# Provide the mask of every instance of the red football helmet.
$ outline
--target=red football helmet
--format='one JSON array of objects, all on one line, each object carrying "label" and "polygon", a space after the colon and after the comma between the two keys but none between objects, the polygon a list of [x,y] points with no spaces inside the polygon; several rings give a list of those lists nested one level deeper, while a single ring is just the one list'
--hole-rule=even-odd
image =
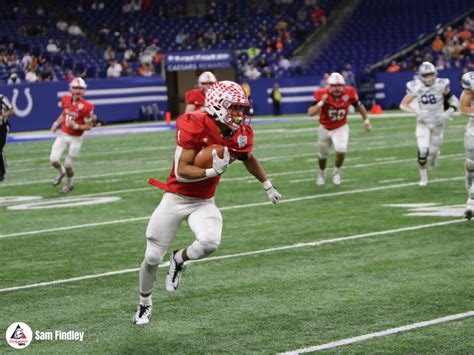
[{"label": "red football helmet", "polygon": [[248,98],[243,89],[239,84],[231,81],[221,81],[215,83],[206,91],[205,98],[205,111],[212,116],[215,120],[224,124],[232,130],[237,130],[243,123],[244,125],[246,119],[250,119],[251,106],[249,102]]},{"label": "red football helmet", "polygon": [[327,81],[328,85],[328,91],[333,95],[337,95],[335,96],[341,95],[344,89],[346,83],[344,78],[340,73],[334,72],[332,73],[331,73]]}]

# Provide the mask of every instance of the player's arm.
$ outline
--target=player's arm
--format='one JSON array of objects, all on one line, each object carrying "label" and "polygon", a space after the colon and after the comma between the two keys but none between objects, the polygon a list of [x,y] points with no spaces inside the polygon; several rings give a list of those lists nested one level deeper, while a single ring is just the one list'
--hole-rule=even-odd
[{"label": "player's arm", "polygon": [[251,153],[247,153],[239,158],[244,164],[248,172],[254,176],[259,182],[261,182],[264,189],[271,201],[275,204],[280,202],[281,195],[273,185],[267,177],[263,167],[260,163],[256,156]]},{"label": "player's arm", "polygon": [[322,96],[321,100],[317,101],[315,101],[313,105],[309,107],[307,112],[308,116],[315,116],[322,107],[323,107],[327,100],[328,96],[327,94],[326,94]]},{"label": "player's arm", "polygon": [[58,117],[53,123],[51,127],[51,132],[53,132],[54,133],[62,122],[63,122],[64,118],[64,112],[61,112],[61,113]]},{"label": "player's arm", "polygon": [[367,111],[364,104],[357,98],[357,100],[353,103],[354,107],[358,110],[363,120],[364,124],[364,128],[365,132],[369,132],[372,131],[372,125],[370,122]]},{"label": "player's arm", "polygon": [[471,106],[471,102],[474,101],[474,91],[466,89],[464,89],[461,95],[459,106],[459,109],[461,114],[469,116],[474,117],[474,108],[472,107]]},{"label": "player's arm", "polygon": [[416,97],[410,94],[406,94],[402,100],[399,106],[400,109],[406,112],[411,113],[417,113],[416,109],[412,108],[410,105],[411,103]]},{"label": "player's arm", "polygon": [[217,156],[217,152],[213,149],[213,167],[206,169],[198,167],[193,164],[196,154],[195,149],[187,149],[177,146],[175,154],[175,163],[174,170],[176,178],[180,182],[195,182],[220,175],[225,172],[229,164],[230,156],[227,148],[225,148],[224,155],[222,159]]},{"label": "player's arm", "polygon": [[11,116],[14,113],[14,109],[12,108],[8,109],[7,111],[2,114],[4,115],[0,115],[0,121],[8,119],[10,115]]}]

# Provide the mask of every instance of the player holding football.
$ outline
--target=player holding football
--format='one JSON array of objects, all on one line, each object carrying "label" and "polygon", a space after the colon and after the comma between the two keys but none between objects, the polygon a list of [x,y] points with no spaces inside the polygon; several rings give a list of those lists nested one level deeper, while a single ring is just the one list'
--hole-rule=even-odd
[{"label": "player holding football", "polygon": [[474,174],[474,110],[473,106],[474,100],[474,71],[463,74],[462,79],[462,83],[463,91],[460,100],[460,104],[459,106],[461,114],[469,116],[469,122],[467,126],[464,141],[464,145],[466,153],[466,160],[465,164],[466,176],[465,184],[468,191],[468,198],[464,215],[469,220],[473,217],[474,211],[474,186],[473,182]]},{"label": "player holding football", "polygon": [[185,113],[195,111],[204,111],[205,95],[206,90],[216,82],[217,80],[215,76],[212,72],[207,71],[199,75],[198,81],[198,88],[190,90],[185,93],[185,104],[186,102]]},{"label": "player holding football", "polygon": [[315,103],[308,108],[308,116],[315,116],[320,110],[319,145],[319,157],[318,161],[320,170],[319,174],[316,180],[316,184],[320,186],[325,184],[326,176],[326,166],[329,149],[333,143],[336,153],[335,164],[333,171],[333,181],[334,185],[341,185],[341,174],[340,169],[344,161],[347,149],[349,136],[349,127],[347,123],[347,116],[350,104],[354,106],[359,110],[364,122],[364,129],[367,133],[372,130],[372,126],[369,120],[366,109],[359,99],[355,88],[346,85],[344,77],[341,74],[334,72],[329,77],[327,81],[328,87],[317,90],[314,94]]},{"label": "player holding football", "polygon": [[[52,186],[58,186],[66,175],[67,181],[60,193],[69,193],[73,188],[73,182],[74,172],[73,168],[75,159],[78,155],[82,144],[84,131],[91,130],[95,119],[93,112],[94,106],[83,98],[87,86],[85,82],[82,78],[74,78],[69,85],[71,94],[62,97],[61,102],[62,112],[54,122],[51,127],[51,132],[56,132],[57,128],[61,125],[61,131],[53,144],[50,156],[50,161],[53,167],[58,170],[58,174],[52,182]],[[63,165],[60,161],[61,156],[67,148],[69,149]]]},{"label": "player holding football", "polygon": [[[423,62],[420,66],[418,72],[418,79],[408,82],[406,86],[407,92],[400,104],[400,108],[404,111],[416,114],[417,121],[416,126],[416,134],[418,149],[418,159],[420,175],[419,186],[427,186],[428,182],[428,175],[426,167],[429,155],[431,156],[430,167],[434,168],[439,155],[444,135],[444,126],[458,106],[458,100],[451,92],[449,79],[445,78],[437,78],[437,71],[434,65],[429,62]],[[418,104],[418,108],[414,108],[409,105],[416,99]],[[447,110],[444,110],[445,105],[449,106]]]},{"label": "player holding football", "polygon": [[[281,196],[267,178],[265,172],[258,159],[252,154],[253,140],[253,131],[250,125],[246,123],[251,107],[245,93],[239,84],[229,81],[221,81],[211,86],[206,93],[205,112],[197,111],[181,115],[176,122],[176,150],[171,172],[166,184],[150,178],[150,183],[166,191],[159,205],[152,214],[146,232],[147,245],[144,259],[140,267],[139,280],[140,302],[133,320],[133,324],[146,324],[150,322],[152,307],[151,295],[156,276],[157,268],[173,239],[181,222],[185,219],[197,239],[189,246],[172,252],[168,271],[165,282],[167,291],[174,292],[178,288],[183,267],[187,260],[196,260],[206,257],[217,249],[221,241],[222,225],[222,216],[214,201],[214,194],[221,176],[235,159],[242,161],[248,171],[260,181],[272,203],[279,203]],[[223,158],[218,158],[216,150],[212,151],[213,159],[212,167],[205,169],[193,165],[196,154],[203,148],[214,144],[225,146]]]}]

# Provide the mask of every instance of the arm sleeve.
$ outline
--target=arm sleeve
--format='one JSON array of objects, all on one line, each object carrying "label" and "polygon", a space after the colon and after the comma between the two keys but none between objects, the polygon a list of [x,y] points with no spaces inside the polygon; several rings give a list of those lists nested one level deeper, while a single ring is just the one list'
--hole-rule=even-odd
[{"label": "arm sleeve", "polygon": [[7,111],[13,108],[13,106],[11,104],[9,100],[6,96],[3,96],[1,102],[2,100],[2,105],[4,106],[5,110],[6,111]]}]

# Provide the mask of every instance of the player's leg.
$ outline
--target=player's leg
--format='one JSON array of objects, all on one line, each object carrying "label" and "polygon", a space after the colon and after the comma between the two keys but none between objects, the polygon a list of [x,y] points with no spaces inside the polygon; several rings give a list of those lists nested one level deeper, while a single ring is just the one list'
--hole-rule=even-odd
[{"label": "player's leg", "polygon": [[431,130],[431,134],[429,148],[429,155],[431,159],[430,162],[430,168],[433,169],[436,165],[440,152],[440,148],[443,142],[444,136],[444,125],[440,125],[435,127]]},{"label": "player's leg", "polygon": [[316,180],[316,185],[320,186],[325,184],[327,159],[328,158],[329,150],[332,144],[331,139],[329,135],[329,131],[320,125],[318,133],[319,138],[318,141],[319,148],[318,163],[320,170]]},{"label": "player's leg", "polygon": [[67,143],[62,133],[56,139],[53,144],[50,155],[50,162],[53,167],[58,170],[57,176],[53,180],[51,185],[56,186],[60,184],[66,173],[65,167],[61,164],[60,159],[64,151],[67,147]]},{"label": "player's leg", "polygon": [[147,227],[146,234],[147,242],[144,259],[140,266],[139,277],[139,284],[140,300],[139,305],[133,319],[133,324],[148,324],[151,318],[152,302],[151,294],[154,286],[158,266],[162,261],[168,247],[172,241],[182,220],[186,217],[180,213],[181,205],[179,196],[169,193],[165,193],[160,203],[151,216]]},{"label": "player's leg", "polygon": [[170,260],[170,264],[166,279],[166,289],[171,292],[175,291],[179,285],[181,276],[185,261],[190,260],[197,260],[206,257],[217,249],[221,241],[222,227],[222,217],[220,211],[215,205],[213,199],[200,202],[192,211],[188,218],[188,223],[196,238],[194,242],[187,248],[176,250],[172,253]]},{"label": "player's leg", "polygon": [[474,186],[473,182],[474,176],[474,126],[466,131],[464,142],[466,153],[466,160],[465,164],[466,176],[465,182],[468,193],[468,198],[465,211],[465,217],[470,220],[474,214]]},{"label": "player's leg", "polygon": [[340,127],[333,131],[331,136],[335,149],[336,153],[335,162],[335,166],[333,172],[333,183],[336,185],[340,185],[342,181],[341,176],[341,172],[340,170],[343,164],[346,154],[348,145],[349,133],[349,127],[346,123],[344,126]]},{"label": "player's leg", "polygon": [[8,128],[6,124],[2,124],[4,125],[0,125],[0,181],[4,181],[4,176],[6,172],[6,167],[5,154],[3,150],[6,143],[8,132]]},{"label": "player's leg", "polygon": [[67,193],[73,190],[74,184],[73,180],[74,178],[74,164],[75,160],[79,154],[83,141],[83,137],[69,136],[67,138],[69,145],[68,155],[66,157],[64,163],[67,178],[66,183],[64,187],[61,191],[63,193]]},{"label": "player's leg", "polygon": [[424,124],[417,122],[416,129],[416,134],[418,149],[418,159],[420,176],[420,180],[419,185],[422,186],[427,186],[428,182],[428,174],[426,169],[426,165],[428,157],[429,151],[429,145],[431,133],[430,129]]}]

